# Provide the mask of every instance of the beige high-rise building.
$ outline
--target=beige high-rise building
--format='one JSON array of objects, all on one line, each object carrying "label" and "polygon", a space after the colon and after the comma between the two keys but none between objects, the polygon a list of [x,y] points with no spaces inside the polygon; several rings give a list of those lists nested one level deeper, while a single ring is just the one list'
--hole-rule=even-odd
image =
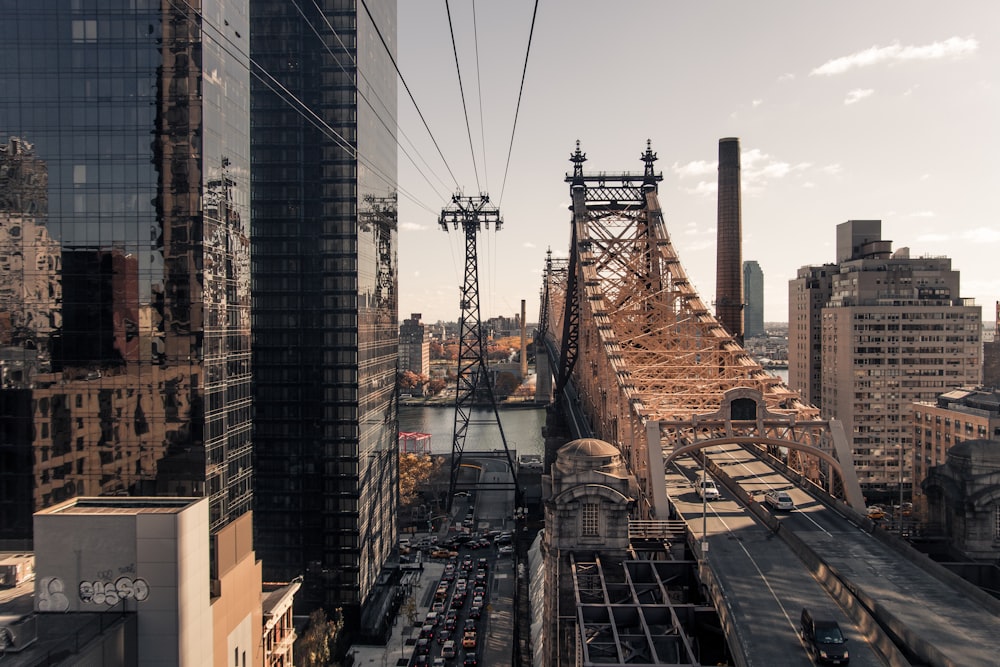
[{"label": "beige high-rise building", "polygon": [[803,267],[790,285],[790,315],[789,377],[791,386],[820,406],[822,417],[842,420],[852,440],[854,463],[863,490],[874,496],[881,491],[908,492],[913,482],[913,441],[909,418],[911,402],[931,400],[949,388],[979,383],[981,376],[981,308],[960,295],[959,275],[947,257],[911,257],[906,247],[892,253],[891,241],[881,239],[881,220],[845,221],[837,227],[837,264],[820,267]]}]

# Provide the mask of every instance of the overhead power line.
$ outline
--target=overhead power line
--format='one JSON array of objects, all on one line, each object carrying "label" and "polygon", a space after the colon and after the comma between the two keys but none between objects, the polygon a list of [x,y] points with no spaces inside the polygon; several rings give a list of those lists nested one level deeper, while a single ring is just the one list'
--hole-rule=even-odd
[{"label": "overhead power line", "polygon": [[457,190],[458,187],[458,181],[454,174],[429,126],[406,81],[378,25],[370,11],[365,0],[361,0],[362,5],[378,36],[398,76],[409,96],[432,141],[454,182]]},{"label": "overhead power line", "polygon": [[[222,30],[186,0],[179,0],[187,10],[179,6],[175,0],[168,0],[171,6],[182,14],[187,21],[194,23],[192,18],[186,14],[188,10],[201,20],[196,26],[210,26],[232,49],[228,48],[217,40],[214,40],[224,52],[238,62],[273,93],[281,99],[301,117],[323,133],[339,147],[370,169],[377,177],[422,208],[432,213],[437,213],[413,195],[401,187],[396,179],[386,174],[358,151],[341,135],[292,92],[252,58]],[[270,82],[262,77],[261,72],[268,77],[287,97],[278,92]],[[297,103],[290,104],[289,97]]]},{"label": "overhead power line", "polygon": [[472,138],[467,106],[463,87],[456,42],[451,15],[449,0],[445,0],[446,9],[453,50],[465,120],[477,186],[477,191],[482,192],[479,182],[478,168],[476,163],[475,152]]},{"label": "overhead power line", "polygon": [[[376,88],[369,83],[353,55],[344,43],[340,36],[327,17],[314,0],[311,2],[329,30],[337,40],[354,66],[354,72],[370,89],[392,122],[396,130],[409,141],[392,112],[378,93]],[[347,76],[351,77],[351,72],[341,63],[341,59],[337,57],[307,15],[295,0],[290,0],[300,15],[334,61]],[[446,199],[437,189],[403,145],[397,140],[397,144],[402,152],[439,198]],[[354,83],[358,94],[370,108],[387,132],[393,134],[392,130],[359,86]],[[410,140],[411,147],[416,148]],[[435,178],[441,179],[434,173]]]},{"label": "overhead power line", "polygon": [[488,166],[485,139],[485,127],[482,100],[482,85],[478,41],[478,26],[476,10],[476,0],[472,0],[473,24],[474,38],[476,61],[477,85],[481,135],[482,152],[484,167],[484,180],[487,192],[489,191]]},{"label": "overhead power line", "polygon": [[500,197],[498,201],[498,207],[502,202],[509,168],[517,122],[522,98],[532,40],[537,14],[538,4],[538,0],[535,0],[534,7],[526,52],[519,93],[512,130],[511,137],[502,184]]}]

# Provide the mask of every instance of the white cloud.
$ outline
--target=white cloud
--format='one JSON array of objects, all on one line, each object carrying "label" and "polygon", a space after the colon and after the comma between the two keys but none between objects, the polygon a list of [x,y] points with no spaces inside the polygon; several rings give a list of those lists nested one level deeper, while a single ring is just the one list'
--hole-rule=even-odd
[{"label": "white cloud", "polygon": [[936,233],[929,233],[925,234],[919,235],[916,238],[916,242],[921,243],[939,243],[952,240],[950,236],[946,234]]},{"label": "white cloud", "polygon": [[839,163],[835,163],[822,167],[822,171],[830,175],[834,175],[838,174],[842,172],[842,167]]},{"label": "white cloud", "polygon": [[686,189],[685,191],[690,194],[704,196],[715,196],[718,188],[717,182],[700,181],[695,187]]},{"label": "white cloud", "polygon": [[567,201],[563,201],[558,204],[557,209],[561,211],[564,211],[569,209],[571,205],[571,203]]},{"label": "white cloud", "polygon": [[984,227],[979,227],[963,232],[961,235],[962,240],[974,243],[995,243],[1000,242],[1000,229]]},{"label": "white cloud", "polygon": [[522,244],[523,247],[528,248],[535,248],[536,246],[535,244],[529,241],[527,241]]},{"label": "white cloud", "polygon": [[794,73],[784,73],[778,77],[778,82],[785,82],[794,80],[796,78]]},{"label": "white cloud", "polygon": [[756,148],[741,153],[741,186],[744,192],[751,194],[761,193],[770,180],[781,179],[793,173],[803,173],[811,167],[811,163],[804,162],[793,165],[787,162],[776,159]]},{"label": "white cloud", "polygon": [[402,231],[427,231],[427,226],[418,223],[408,222],[403,222],[399,224],[399,229]]},{"label": "white cloud", "polygon": [[874,89],[855,89],[848,92],[847,96],[844,101],[844,105],[850,105],[858,102],[874,94]]},{"label": "white cloud", "polygon": [[682,165],[675,162],[672,167],[675,174],[682,178],[689,177],[698,177],[718,172],[718,162],[710,162],[701,160],[697,160]]},{"label": "white cloud", "polygon": [[935,60],[945,58],[962,58],[975,52],[980,44],[975,38],[951,37],[944,41],[918,46],[902,46],[898,42],[887,46],[874,46],[864,50],[830,60],[811,71],[809,75],[837,75],[853,69],[873,66],[884,63],[895,63],[919,60]]},{"label": "white cloud", "polygon": [[757,107],[763,104],[763,100],[759,99],[754,99],[751,103],[753,107]]},{"label": "white cloud", "polygon": [[909,217],[918,218],[932,218],[936,215],[933,211],[925,210],[923,211],[917,211],[910,214],[909,213]]},{"label": "white cloud", "polygon": [[814,183],[810,181],[807,181],[803,183],[802,187],[806,189],[811,189],[816,187],[815,183]]}]

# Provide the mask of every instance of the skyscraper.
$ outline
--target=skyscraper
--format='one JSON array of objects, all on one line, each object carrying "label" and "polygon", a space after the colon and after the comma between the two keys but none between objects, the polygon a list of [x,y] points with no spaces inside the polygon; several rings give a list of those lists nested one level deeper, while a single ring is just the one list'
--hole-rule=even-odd
[{"label": "skyscraper", "polygon": [[743,261],[744,316],[745,338],[757,337],[765,335],[764,320],[764,299],[763,276],[762,270],[758,262],[754,260]]},{"label": "skyscraper", "polygon": [[396,74],[387,49],[395,49],[396,13],[394,0],[346,1],[319,5],[272,0],[252,3],[252,58],[265,74],[253,82],[252,155],[254,373],[255,395],[256,547],[263,560],[266,578],[288,579],[304,574],[299,609],[344,608],[346,620],[378,633],[386,620],[378,610],[379,576],[395,544],[398,466],[395,391],[398,340],[396,232]]},{"label": "skyscraper", "polygon": [[418,375],[426,375],[430,372],[429,359],[429,339],[426,335],[424,325],[421,321],[421,313],[413,313],[409,319],[403,321],[400,327],[399,342],[399,367],[401,371],[410,371]]},{"label": "skyscraper", "polygon": [[[29,398],[16,418],[29,426],[30,439],[14,446],[32,448],[35,510],[73,496],[109,494],[208,495],[211,523],[213,533],[251,509],[249,230],[249,85],[246,2],[206,1],[200,10],[214,19],[212,28],[187,4],[131,0],[27,2],[6,2],[7,36],[0,43],[0,77],[6,82],[0,101],[0,143],[4,144],[0,199],[2,342],[6,365],[19,367],[4,375],[4,392],[26,392]],[[31,529],[19,522],[0,521],[1,531]]]},{"label": "skyscraper", "polygon": [[951,259],[940,257],[911,257],[906,247],[892,253],[891,241],[881,239],[881,220],[859,220],[837,225],[837,265],[799,268],[798,278],[790,282],[789,317],[789,384],[809,398],[816,388],[814,371],[818,364],[821,416],[842,420],[852,441],[854,462],[862,488],[872,496],[879,491],[909,489],[912,483],[913,434],[909,419],[911,402],[931,400],[949,388],[980,382],[981,309],[970,300],[961,298],[959,272],[951,268]]}]

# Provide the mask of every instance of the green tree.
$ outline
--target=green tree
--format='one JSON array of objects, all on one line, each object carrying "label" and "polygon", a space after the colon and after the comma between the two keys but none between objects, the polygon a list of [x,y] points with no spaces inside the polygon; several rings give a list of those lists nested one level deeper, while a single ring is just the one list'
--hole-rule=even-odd
[{"label": "green tree", "polygon": [[339,634],[343,626],[343,621],[340,608],[336,610],[334,619],[328,620],[325,611],[321,608],[311,612],[308,628],[300,640],[296,649],[297,663],[303,667],[325,667],[332,664],[332,653]]},{"label": "green tree", "polygon": [[416,502],[419,496],[418,489],[425,487],[435,467],[435,461],[428,455],[413,453],[399,453],[399,478],[400,506],[405,507]]}]

